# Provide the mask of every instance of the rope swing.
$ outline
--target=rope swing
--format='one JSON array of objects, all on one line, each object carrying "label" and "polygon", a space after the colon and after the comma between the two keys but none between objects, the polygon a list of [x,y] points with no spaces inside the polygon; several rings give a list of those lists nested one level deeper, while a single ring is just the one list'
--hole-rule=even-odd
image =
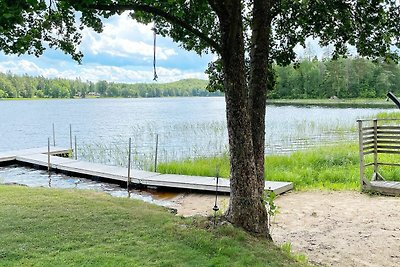
[{"label": "rope swing", "polygon": [[157,81],[158,77],[156,71],[156,30],[154,26],[153,28],[153,58],[153,71],[154,76],[153,81]]}]

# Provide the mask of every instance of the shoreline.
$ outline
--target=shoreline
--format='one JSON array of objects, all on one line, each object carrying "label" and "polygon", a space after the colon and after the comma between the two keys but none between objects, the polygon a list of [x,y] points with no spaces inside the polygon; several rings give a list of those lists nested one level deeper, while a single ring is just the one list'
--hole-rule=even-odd
[{"label": "shoreline", "polygon": [[[386,101],[378,98],[376,99],[337,99],[333,100],[327,99],[267,99],[266,105],[283,106],[317,106],[321,107],[344,108],[374,108],[397,109],[396,105],[390,101]],[[222,96],[194,96],[174,96],[152,97],[91,97],[91,96],[83,98],[73,97],[75,98],[36,98],[38,97],[30,98],[0,98],[0,101],[16,101],[49,100],[73,100],[96,99],[138,99],[161,98],[180,98],[197,97],[201,98],[218,97],[224,97]]]},{"label": "shoreline", "polygon": [[344,108],[378,108],[397,109],[396,105],[393,102],[380,99],[343,99],[339,100],[319,99],[267,99],[267,105],[284,106],[317,106],[321,107]]}]

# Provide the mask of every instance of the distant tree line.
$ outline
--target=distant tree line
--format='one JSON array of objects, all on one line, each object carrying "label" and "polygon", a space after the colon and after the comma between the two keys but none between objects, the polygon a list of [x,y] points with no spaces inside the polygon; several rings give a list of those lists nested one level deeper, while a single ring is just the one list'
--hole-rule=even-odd
[{"label": "distant tree line", "polygon": [[[335,97],[342,98],[383,98],[389,90],[400,96],[400,68],[398,64],[390,64],[383,62],[375,62],[362,58],[343,58],[336,60],[328,60],[322,61],[305,59],[296,64],[284,67],[274,66],[276,78],[274,90],[268,92],[269,98],[278,99],[318,99]],[[210,92],[206,90],[207,80],[187,79],[169,83],[140,83],[134,84],[116,83],[104,81],[93,82],[87,81],[62,79],[58,78],[54,79],[24,75],[20,76],[9,73],[0,73],[0,98],[31,98],[35,97],[42,98],[107,97],[162,97],[185,96],[222,96],[221,92]]]},{"label": "distant tree line", "polygon": [[269,98],[280,99],[318,99],[335,97],[342,98],[384,98],[389,90],[400,95],[400,68],[398,64],[390,64],[383,62],[375,62],[362,58],[341,58],[337,60],[328,60],[324,61],[312,60],[303,60],[298,63],[285,67],[275,66],[276,84],[274,90],[269,93]]},{"label": "distant tree line", "polygon": [[80,79],[72,80],[58,78],[52,79],[45,78],[41,76],[37,77],[33,77],[26,75],[19,76],[8,73],[0,73],[0,98],[72,98],[79,97],[83,98],[88,97],[124,97],[128,98],[147,97],[162,97],[185,96],[221,96],[222,92],[210,92],[206,90],[207,80],[191,79],[187,79],[169,83],[141,83],[133,84],[115,83],[104,81],[99,81],[95,83],[88,81],[81,81]]}]

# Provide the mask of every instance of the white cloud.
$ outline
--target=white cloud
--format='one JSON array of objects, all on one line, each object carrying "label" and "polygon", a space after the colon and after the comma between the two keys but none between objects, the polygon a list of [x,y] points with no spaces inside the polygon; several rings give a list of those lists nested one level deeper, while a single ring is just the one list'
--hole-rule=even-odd
[{"label": "white cloud", "polygon": [[[60,61],[60,65],[64,65],[62,68],[46,67],[41,67],[30,61],[23,59],[19,59],[16,57],[12,60],[0,62],[0,71],[5,72],[9,71],[15,74],[26,74],[34,76],[43,76],[49,78],[63,78],[72,79],[79,78],[83,80],[95,81],[104,80],[111,82],[133,83],[138,82],[152,82],[153,78],[153,72],[151,68],[146,68],[146,70],[138,70],[138,67],[132,66],[127,66],[123,67],[88,64],[89,65],[77,65],[73,63],[68,63]],[[187,78],[194,78],[207,79],[206,75],[202,72],[183,70],[172,68],[166,68],[161,67],[157,68],[158,80],[161,83],[175,81]]]},{"label": "white cloud", "polygon": [[[152,25],[147,25],[139,24],[129,17],[127,11],[121,15],[116,17],[115,17],[110,21],[105,22],[103,32],[99,34],[89,29],[85,29],[83,32],[83,41],[80,48],[91,52],[92,54],[100,56],[101,54],[105,54],[118,57],[123,57],[128,58],[134,55],[138,56],[145,60],[151,60],[153,56],[153,36]],[[174,49],[157,45],[157,60],[167,60],[170,56],[177,55],[177,53]]]},{"label": "white cloud", "polygon": [[[80,71],[79,76],[85,79],[93,81],[104,80],[111,82],[123,82],[127,83],[140,82],[151,82],[153,79],[153,72],[150,70],[136,70],[129,68],[123,68],[112,66],[100,66],[100,65],[89,68],[85,67]],[[188,72],[177,69],[158,68],[157,71],[158,77],[158,81],[161,83],[175,81],[182,79],[189,78],[195,78],[206,79],[206,75],[201,72]]]}]

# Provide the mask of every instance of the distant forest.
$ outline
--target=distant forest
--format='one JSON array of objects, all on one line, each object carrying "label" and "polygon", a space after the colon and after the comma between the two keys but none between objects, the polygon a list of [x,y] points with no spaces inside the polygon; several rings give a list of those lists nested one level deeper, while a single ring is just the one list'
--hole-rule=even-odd
[{"label": "distant forest", "polygon": [[206,80],[192,79],[187,79],[169,83],[141,83],[133,84],[115,83],[104,81],[99,81],[95,83],[88,81],[83,81],[79,79],[72,80],[57,78],[50,79],[42,77],[33,77],[26,75],[20,76],[9,73],[0,73],[0,98],[74,98],[97,97],[124,97],[128,98],[147,97],[163,97],[186,96],[219,96],[224,95],[220,92],[210,92],[205,89],[208,83]]},{"label": "distant forest", "polygon": [[269,98],[278,99],[321,99],[334,97],[343,98],[384,98],[389,90],[396,94],[400,92],[400,68],[398,64],[390,64],[382,62],[375,62],[362,58],[342,58],[337,60],[322,61],[314,60],[303,60],[297,64],[285,67],[275,66],[276,84],[274,90],[268,93]]},{"label": "distant forest", "polygon": [[[334,97],[341,98],[383,98],[389,90],[399,95],[400,89],[400,68],[398,64],[389,64],[382,62],[375,62],[362,58],[342,58],[334,61],[330,60],[321,61],[315,60],[304,60],[286,67],[274,66],[276,78],[276,83],[274,89],[268,92],[268,97],[272,99],[321,99]],[[222,96],[222,92],[210,92],[206,90],[207,80],[187,79],[169,83],[140,83],[134,84],[116,83],[104,81],[93,82],[87,81],[56,78],[33,77],[26,75],[21,76],[10,73],[0,73],[0,98],[54,98],[95,97],[162,97],[185,96]]]}]

